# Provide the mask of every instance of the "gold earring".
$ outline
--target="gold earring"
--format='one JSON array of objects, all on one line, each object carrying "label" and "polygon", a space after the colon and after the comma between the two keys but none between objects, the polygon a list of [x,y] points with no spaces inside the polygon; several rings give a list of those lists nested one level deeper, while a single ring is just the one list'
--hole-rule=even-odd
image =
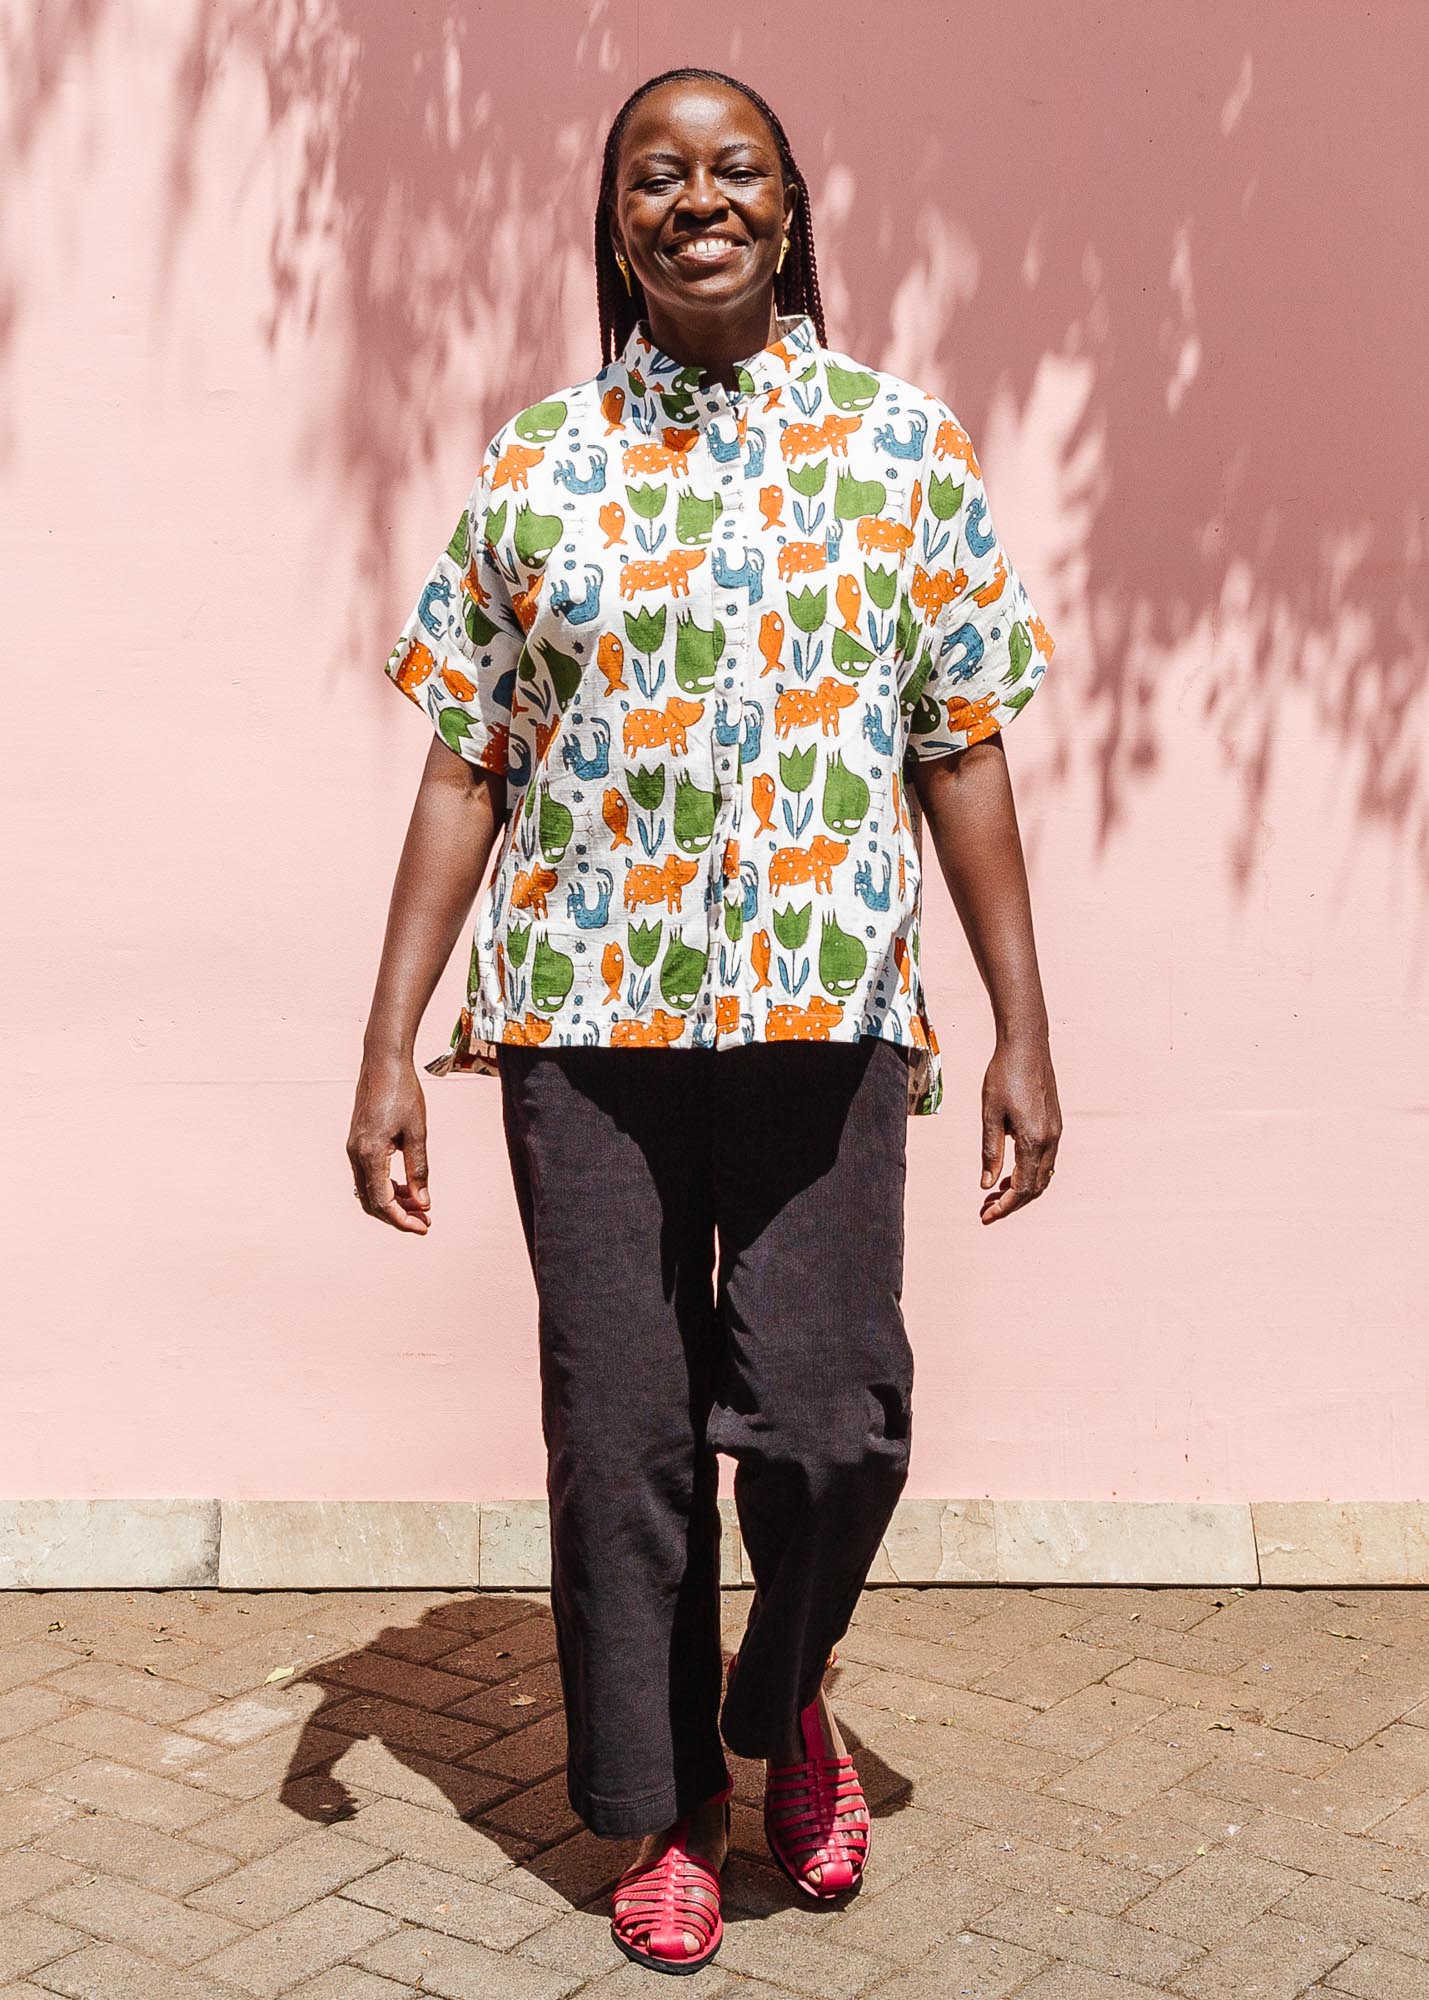
[{"label": "gold earring", "polygon": [[631,280],[629,267],[623,255],[617,252],[616,260],[624,281],[627,294],[633,296]]},{"label": "gold earring", "polygon": [[784,260],[790,246],[790,239],[786,234],[782,240],[781,249],[776,264],[776,274],[781,271]]}]

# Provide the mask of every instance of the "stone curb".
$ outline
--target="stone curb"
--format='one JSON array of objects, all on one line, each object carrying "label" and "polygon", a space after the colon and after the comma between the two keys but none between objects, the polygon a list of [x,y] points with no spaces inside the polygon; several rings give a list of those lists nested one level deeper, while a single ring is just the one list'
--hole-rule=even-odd
[{"label": "stone curb", "polygon": [[[550,1579],[545,1500],[478,1502],[108,1499],[0,1500],[0,1589],[68,1589],[214,1587],[237,1589],[546,1588]],[[912,1499],[901,1501],[869,1577],[873,1584],[1409,1586],[1429,1585],[1429,1501],[1213,1503],[1074,1500]],[[730,1499],[721,1500],[724,1584],[752,1582]]]}]

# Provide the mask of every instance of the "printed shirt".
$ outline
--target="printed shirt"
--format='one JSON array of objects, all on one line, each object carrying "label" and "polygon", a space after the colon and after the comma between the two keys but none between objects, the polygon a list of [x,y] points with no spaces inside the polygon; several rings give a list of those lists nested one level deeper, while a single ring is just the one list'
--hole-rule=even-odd
[{"label": "printed shirt", "polygon": [[464,760],[505,776],[507,815],[494,866],[478,898],[465,1008],[433,1073],[493,1072],[496,1043],[723,1049],[757,1040],[889,1038],[909,1050],[909,1113],[936,1112],[943,1092],[939,1053],[920,974],[921,820],[906,777],[915,760],[944,756],[1005,728],[1036,690],[1054,645],[996,535],[973,444],[949,407],[925,391],[822,345],[808,315],[782,318],[772,344],[738,364],[732,391],[658,349],[643,320],[600,373],[514,414],[488,443],[472,493],[387,662],[386,672]]}]

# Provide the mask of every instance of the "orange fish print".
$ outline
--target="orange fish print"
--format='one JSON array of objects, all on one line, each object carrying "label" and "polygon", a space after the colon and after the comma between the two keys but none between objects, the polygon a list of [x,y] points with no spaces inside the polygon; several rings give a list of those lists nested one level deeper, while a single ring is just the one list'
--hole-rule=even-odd
[{"label": "orange fish print", "polygon": [[771,943],[768,931],[761,928],[753,934],[750,950],[750,959],[757,976],[753,991],[760,991],[773,985],[768,974],[771,961]]},{"label": "orange fish print", "polygon": [[862,590],[857,578],[850,572],[845,572],[840,577],[835,593],[836,604],[843,621],[843,628],[846,633],[857,634],[860,620]]},{"label": "orange fish print", "polygon": [[615,385],[601,399],[600,405],[601,411],[607,422],[607,434],[620,428],[626,401],[624,389]]},{"label": "orange fish print", "polygon": [[623,678],[623,666],[625,655],[624,644],[618,635],[612,632],[605,632],[599,638],[597,650],[597,665],[605,680],[607,694],[625,689],[628,685]]},{"label": "orange fish print", "polygon": [[784,498],[784,489],[778,485],[770,485],[760,488],[759,503],[764,527],[771,528],[782,525],[782,513]]},{"label": "orange fish print", "polygon": [[624,971],[624,955],[620,944],[612,939],[605,947],[601,961],[601,973],[606,982],[607,988],[604,998],[605,1005],[618,1003]]},{"label": "orange fish print", "polygon": [[606,537],[604,548],[608,549],[622,541],[626,515],[624,509],[618,502],[610,501],[601,507],[597,516],[600,527]]},{"label": "orange fish print", "polygon": [[900,974],[902,993],[910,993],[910,980],[911,964],[908,944],[904,937],[898,935],[893,942],[893,955]]},{"label": "orange fish print", "polygon": [[623,793],[617,787],[610,787],[604,791],[602,799],[602,817],[612,836],[612,851],[624,845],[633,845],[628,833],[628,803]]},{"label": "orange fish print", "polygon": [[768,773],[757,773],[751,782],[751,799],[757,816],[755,833],[773,829],[773,813],[777,790],[774,778]]},{"label": "orange fish print", "polygon": [[761,671],[761,677],[779,668],[785,627],[782,615],[774,611],[768,611],[761,617],[759,639],[759,650],[765,664]]}]

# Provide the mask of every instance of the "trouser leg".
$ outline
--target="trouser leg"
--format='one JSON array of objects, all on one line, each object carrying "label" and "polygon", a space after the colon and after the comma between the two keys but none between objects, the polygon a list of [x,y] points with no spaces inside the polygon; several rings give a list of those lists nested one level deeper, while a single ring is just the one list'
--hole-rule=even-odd
[{"label": "trouser leg", "polygon": [[708,1429],[711,1444],[734,1457],[736,1510],[756,1581],[755,1597],[721,1722],[724,1741],[740,1755],[772,1757],[818,1689],[828,1652],[846,1629],[907,1476],[911,1436],[912,1357],[902,1315],[907,1096],[906,1054],[896,1043],[866,1037],[853,1044],[769,1043],[718,1054],[722,1077],[715,1108],[715,1189],[720,1251],[718,1306],[725,1347]]},{"label": "trouser leg", "polygon": [[706,1070],[698,1052],[563,1048],[546,1052],[512,1046],[500,1049],[503,1113],[513,1178],[537,1289],[542,1408],[551,1525],[552,1607],[568,1734],[567,1785],[573,1808],[596,1834],[627,1837],[661,1829],[722,1786],[728,1774],[717,1726],[721,1679],[717,1463],[705,1435],[717,1345],[713,1298],[714,1226],[709,1174]]}]

